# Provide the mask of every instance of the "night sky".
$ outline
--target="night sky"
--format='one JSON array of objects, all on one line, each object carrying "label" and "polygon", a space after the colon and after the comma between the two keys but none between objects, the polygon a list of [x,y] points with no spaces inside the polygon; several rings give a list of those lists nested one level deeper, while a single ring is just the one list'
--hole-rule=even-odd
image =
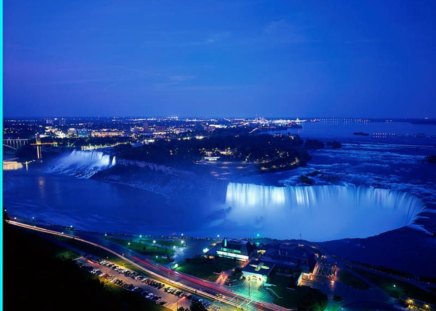
[{"label": "night sky", "polygon": [[376,117],[436,117],[436,1],[415,0],[297,1],[216,0],[181,1],[149,0],[128,1],[90,0],[4,0],[4,117],[61,116],[267,116],[287,116],[298,117],[323,116]]}]

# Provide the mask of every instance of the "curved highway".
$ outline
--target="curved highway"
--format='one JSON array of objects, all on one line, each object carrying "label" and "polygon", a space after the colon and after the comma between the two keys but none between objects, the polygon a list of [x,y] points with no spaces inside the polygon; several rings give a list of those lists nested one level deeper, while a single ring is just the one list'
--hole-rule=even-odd
[{"label": "curved highway", "polygon": [[125,254],[125,250],[122,246],[112,243],[108,246],[102,245],[98,237],[94,236],[89,233],[82,237],[70,235],[65,233],[12,220],[5,220],[9,224],[27,229],[52,235],[72,239],[104,250],[124,260],[158,280],[161,280],[173,286],[183,290],[212,300],[216,300],[241,310],[264,310],[279,311],[290,310],[283,307],[270,303],[255,301],[234,293],[222,285],[203,280],[202,279],[174,271],[166,267],[151,262],[145,258],[141,258],[139,254],[132,252],[128,255]]}]

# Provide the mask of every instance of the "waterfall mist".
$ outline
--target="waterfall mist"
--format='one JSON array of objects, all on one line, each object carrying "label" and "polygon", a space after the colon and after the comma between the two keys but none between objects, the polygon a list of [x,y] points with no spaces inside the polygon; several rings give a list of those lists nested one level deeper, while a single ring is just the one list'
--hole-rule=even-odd
[{"label": "waterfall mist", "polygon": [[63,156],[55,161],[51,166],[48,171],[51,173],[59,173],[84,178],[89,178],[101,170],[109,168],[116,165],[116,158],[99,151],[81,151],[73,150],[70,154]]},{"label": "waterfall mist", "polygon": [[253,235],[254,231],[262,233],[262,235],[277,238],[301,238],[313,241],[323,241],[347,238],[364,238],[402,227],[412,225],[424,207],[420,200],[410,194],[383,189],[348,186],[325,185],[321,186],[281,187],[236,183],[229,183],[227,187],[226,204],[230,209],[227,220],[244,229],[247,235]]}]

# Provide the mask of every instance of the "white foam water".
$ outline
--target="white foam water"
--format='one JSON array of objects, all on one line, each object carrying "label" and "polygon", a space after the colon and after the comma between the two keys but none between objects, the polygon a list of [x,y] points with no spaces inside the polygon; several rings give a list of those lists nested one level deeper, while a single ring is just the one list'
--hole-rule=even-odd
[{"label": "white foam water", "polygon": [[418,216],[423,211],[424,206],[420,200],[413,196],[406,193],[382,189],[366,187],[330,185],[316,186],[290,186],[282,187],[237,183],[229,183],[227,187],[226,200],[226,205],[231,208],[227,219],[231,222],[251,230],[261,231],[264,235],[279,238],[301,238],[314,241],[323,241],[346,238],[363,238],[406,226],[413,225]]},{"label": "white foam water", "polygon": [[79,151],[75,150],[67,155],[63,156],[59,159],[54,162],[48,170],[51,173],[58,173],[63,174],[70,175],[82,178],[90,178],[98,172],[116,165],[116,158],[99,151]]}]

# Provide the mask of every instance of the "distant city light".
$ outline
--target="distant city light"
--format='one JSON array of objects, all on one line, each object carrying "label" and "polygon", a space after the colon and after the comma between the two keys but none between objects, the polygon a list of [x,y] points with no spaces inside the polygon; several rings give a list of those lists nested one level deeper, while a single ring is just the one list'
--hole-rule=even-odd
[{"label": "distant city light", "polygon": [[152,244],[156,244],[156,240],[151,241],[154,243]]},{"label": "distant city light", "polygon": [[203,253],[206,253],[210,250],[208,248],[204,248],[203,251]]}]

